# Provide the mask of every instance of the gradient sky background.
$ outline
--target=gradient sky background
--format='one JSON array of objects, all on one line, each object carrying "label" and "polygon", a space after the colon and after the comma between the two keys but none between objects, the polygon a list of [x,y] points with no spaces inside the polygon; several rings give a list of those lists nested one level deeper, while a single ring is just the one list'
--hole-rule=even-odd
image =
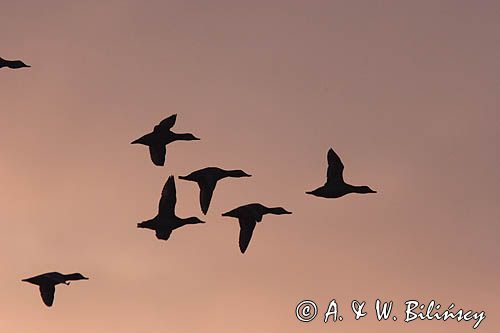
[{"label": "gradient sky background", "polygon": [[[404,301],[411,298],[486,312],[487,317],[480,327],[481,332],[499,331],[500,155],[498,145],[500,141],[500,3],[496,1],[151,1],[145,6],[141,1],[31,1],[4,2],[0,13],[1,57],[24,60],[34,67],[24,70],[0,70],[0,252],[0,331],[29,333],[90,332],[333,332],[472,332],[472,322],[403,322]],[[155,216],[160,193],[168,174],[182,175],[208,165],[244,169],[254,177],[223,181],[218,186],[205,224],[176,230],[168,242],[157,241],[152,231],[136,229],[136,223]],[[203,140],[169,145],[166,168],[153,167],[146,148],[128,144],[162,119],[177,112],[176,132],[193,132]],[[344,160],[345,178],[355,184],[366,184],[379,191],[376,195],[353,195],[332,201],[303,194],[325,182],[327,151],[332,146]],[[239,205],[257,201],[269,205],[280,205],[294,212],[292,216],[268,216],[259,224],[245,256],[238,251],[238,221],[219,215]],[[84,273],[91,280],[58,287],[54,307],[45,308],[35,286],[19,282],[23,278],[53,270]],[[322,312],[333,297],[340,303],[344,322],[324,325],[319,317],[310,324],[299,323],[294,315],[295,305],[305,297],[316,300]],[[178,216],[201,216],[196,184],[177,181]],[[397,322],[378,323],[372,306],[376,298],[396,301]],[[349,308],[352,299],[367,300],[369,316],[356,323]]]}]

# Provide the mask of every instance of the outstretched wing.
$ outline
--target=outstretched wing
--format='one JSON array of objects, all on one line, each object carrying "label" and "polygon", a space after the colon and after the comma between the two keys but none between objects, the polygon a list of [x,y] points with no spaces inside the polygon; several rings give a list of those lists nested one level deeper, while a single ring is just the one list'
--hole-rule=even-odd
[{"label": "outstretched wing", "polygon": [[154,128],[154,132],[158,132],[161,133],[167,131],[169,131],[174,125],[175,124],[177,115],[175,114],[168,117],[163,120],[157,125]]},{"label": "outstretched wing", "polygon": [[245,253],[246,250],[249,244],[253,234],[254,229],[256,225],[256,221],[255,221],[251,219],[245,219],[239,218],[240,231],[239,238],[239,245],[241,253]]},{"label": "outstretched wing", "polygon": [[161,197],[159,203],[159,215],[162,216],[168,216],[166,217],[174,216],[175,212],[176,200],[176,192],[175,181],[173,176],[169,176],[169,177],[164,186],[162,192]]},{"label": "outstretched wing", "polygon": [[149,148],[150,156],[153,163],[157,166],[164,166],[165,162],[166,154],[166,149],[165,145],[150,145]]},{"label": "outstretched wing", "polygon": [[336,184],[344,182],[343,178],[343,174],[344,166],[339,156],[335,152],[332,148],[330,148],[327,155],[328,166],[327,173],[327,184]]},{"label": "outstretched wing", "polygon": [[45,305],[49,307],[52,306],[54,300],[55,290],[55,285],[51,284],[45,284],[39,286],[41,297]]},{"label": "outstretched wing", "polygon": [[200,204],[202,211],[205,215],[207,214],[216,184],[216,182],[212,181],[207,181],[209,182],[198,183],[200,190]]}]

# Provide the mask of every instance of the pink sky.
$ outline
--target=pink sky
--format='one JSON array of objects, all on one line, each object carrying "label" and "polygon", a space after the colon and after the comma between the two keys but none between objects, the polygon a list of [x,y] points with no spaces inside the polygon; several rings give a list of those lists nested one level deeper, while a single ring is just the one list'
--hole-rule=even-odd
[{"label": "pink sky", "polygon": [[[44,333],[135,332],[215,333],[278,332],[420,332],[453,333],[472,332],[472,323],[424,321],[403,324],[404,301],[412,298],[486,312],[487,317],[477,332],[497,332],[500,328],[499,278],[500,114],[500,3],[493,1],[155,1],[79,1],[28,1],[3,2],[0,14],[1,58],[25,60],[33,68],[20,70],[0,69],[0,232],[0,332]],[[253,177],[219,182],[205,224],[176,230],[168,242],[157,241],[153,232],[136,229],[136,223],[154,217],[162,187],[169,174],[182,175],[209,165],[247,170]],[[176,131],[195,133],[202,141],[170,144],[165,168],[153,167],[146,148],[128,144],[163,118],[177,112]],[[379,192],[374,195],[351,195],[333,201],[304,195],[326,180],[326,151],[333,146],[345,164],[345,179],[356,185],[368,185]],[[292,210],[290,216],[266,216],[257,229],[245,256],[238,251],[238,222],[219,214],[251,201]],[[23,278],[53,270],[65,273],[80,272],[91,279],[57,287],[54,307],[45,308],[35,286],[19,282]],[[333,297],[340,303],[344,322],[326,325],[318,318],[310,324],[299,323],[294,314],[296,304],[304,298],[314,299],[323,310]],[[177,181],[178,216],[201,216],[196,184]],[[376,298],[396,301],[397,322],[378,323],[372,306]],[[348,306],[353,298],[369,302],[368,317],[355,322]]]}]

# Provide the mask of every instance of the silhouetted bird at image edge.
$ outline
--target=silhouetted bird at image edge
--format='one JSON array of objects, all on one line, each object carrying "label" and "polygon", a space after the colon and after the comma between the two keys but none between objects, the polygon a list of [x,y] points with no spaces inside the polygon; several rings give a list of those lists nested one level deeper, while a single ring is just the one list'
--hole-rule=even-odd
[{"label": "silhouetted bird at image edge", "polygon": [[163,120],[159,124],[154,127],[153,132],[147,134],[131,142],[131,144],[142,144],[148,146],[152,162],[157,166],[164,166],[166,155],[166,145],[167,145],[175,141],[184,141],[201,140],[190,133],[175,133],[170,130],[175,124],[177,115],[175,114]]},{"label": "silhouetted bird at image edge", "polygon": [[64,284],[69,285],[69,281],[84,280],[88,280],[88,278],[79,273],[64,274],[57,272],[51,272],[21,280],[24,282],[28,282],[35,285],[39,286],[40,293],[43,301],[46,306],[51,307],[53,303],[55,294],[55,286],[59,284]]},{"label": "silhouetted bird at image edge", "polygon": [[254,229],[257,223],[262,221],[263,215],[270,214],[280,215],[287,214],[293,214],[281,207],[276,207],[270,208],[258,203],[253,203],[251,204],[244,205],[222,214],[224,216],[238,218],[240,227],[239,240],[239,246],[241,253],[245,253],[253,234]]},{"label": "silhouetted bird at image edge", "polygon": [[186,176],[180,176],[177,178],[184,180],[196,182],[198,184],[200,191],[200,205],[202,212],[206,215],[208,211],[210,204],[216,185],[218,181],[228,177],[240,178],[241,177],[250,177],[252,176],[241,170],[226,170],[216,167],[208,167],[193,172]]},{"label": "silhouetted bird at image edge", "polygon": [[162,191],[158,213],[154,218],[137,224],[137,228],[145,228],[153,230],[156,232],[156,237],[161,240],[168,240],[173,230],[188,224],[195,224],[206,223],[196,217],[180,218],[175,215],[176,197],[176,190],[174,177],[170,176],[164,186]]},{"label": "silhouetted bird at image edge", "polygon": [[343,174],[344,166],[339,156],[330,148],[327,155],[328,164],[327,175],[327,180],[324,185],[312,191],[305,192],[318,197],[329,198],[338,198],[350,193],[358,193],[362,194],[371,193],[378,193],[367,186],[355,186],[346,183],[343,178]]},{"label": "silhouetted bird at image edge", "polygon": [[6,67],[12,69],[18,69],[22,68],[31,67],[31,66],[24,63],[23,61],[19,60],[7,60],[0,57],[0,69],[4,67]]}]

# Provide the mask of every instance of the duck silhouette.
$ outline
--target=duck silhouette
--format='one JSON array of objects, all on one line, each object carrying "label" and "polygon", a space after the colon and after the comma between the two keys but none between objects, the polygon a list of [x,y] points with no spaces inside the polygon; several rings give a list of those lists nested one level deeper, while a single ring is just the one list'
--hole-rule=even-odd
[{"label": "duck silhouette", "polygon": [[240,227],[239,240],[239,246],[241,253],[245,253],[246,250],[250,242],[256,223],[261,222],[264,215],[269,214],[281,215],[286,214],[293,214],[281,207],[274,207],[270,208],[258,203],[253,203],[251,204],[244,205],[222,214],[224,216],[238,218]]},{"label": "duck silhouette", "polygon": [[159,124],[154,127],[153,131],[131,142],[131,144],[142,144],[148,146],[152,162],[157,166],[164,166],[166,155],[166,145],[167,145],[175,141],[184,141],[201,140],[190,133],[175,133],[170,130],[175,124],[177,115],[174,114],[161,121]]},{"label": "duck silhouette", "polygon": [[367,186],[356,186],[348,184],[344,181],[343,176],[344,165],[339,157],[332,148],[330,148],[327,155],[328,164],[327,175],[327,180],[324,185],[312,191],[305,192],[318,197],[329,198],[338,198],[350,193],[358,193],[362,194],[371,193],[378,193]]},{"label": "duck silhouette", "polygon": [[176,190],[174,177],[170,176],[164,186],[162,192],[157,216],[152,219],[137,224],[137,228],[145,228],[153,230],[156,232],[156,237],[161,240],[168,240],[173,230],[188,224],[195,224],[206,223],[196,217],[180,218],[175,215],[176,197]]},{"label": "duck silhouette", "polygon": [[226,170],[216,167],[208,167],[193,172],[186,176],[180,176],[177,178],[184,180],[196,182],[198,184],[200,191],[200,204],[203,214],[207,214],[214,190],[218,181],[228,177],[240,178],[241,177],[250,177],[252,176],[241,170]]},{"label": "duck silhouette", "polygon": [[54,299],[55,291],[55,286],[59,284],[64,284],[68,285],[71,283],[67,281],[85,280],[89,280],[80,273],[64,274],[57,272],[50,272],[22,280],[24,282],[28,282],[35,285],[39,286],[41,297],[43,301],[46,306],[51,307],[53,303]]},{"label": "duck silhouette", "polygon": [[23,61],[19,60],[7,60],[0,57],[0,68],[6,67],[12,69],[18,69],[20,68],[31,67],[31,66],[24,63]]}]

